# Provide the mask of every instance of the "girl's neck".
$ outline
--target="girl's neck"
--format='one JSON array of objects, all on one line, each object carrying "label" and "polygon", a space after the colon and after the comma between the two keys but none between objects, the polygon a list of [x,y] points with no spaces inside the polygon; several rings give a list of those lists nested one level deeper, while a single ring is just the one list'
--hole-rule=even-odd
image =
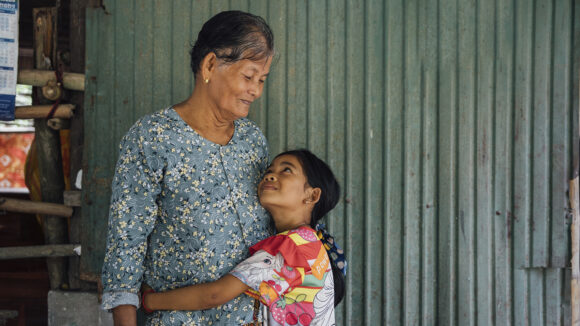
[{"label": "girl's neck", "polygon": [[291,230],[297,229],[304,226],[306,227],[310,227],[310,225],[306,223],[301,223],[297,225],[288,225],[280,226],[276,225],[277,234],[278,233],[279,233]]},{"label": "girl's neck", "polygon": [[311,218],[312,208],[304,206],[293,206],[289,207],[285,206],[281,206],[267,205],[267,209],[271,215],[278,233],[287,231],[295,229],[301,226],[309,226],[310,220]]}]

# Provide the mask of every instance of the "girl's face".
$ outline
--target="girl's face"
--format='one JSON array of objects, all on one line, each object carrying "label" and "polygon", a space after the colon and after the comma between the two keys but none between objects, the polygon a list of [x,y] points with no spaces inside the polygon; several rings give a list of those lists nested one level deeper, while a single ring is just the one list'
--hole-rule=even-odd
[{"label": "girl's face", "polygon": [[221,116],[231,121],[248,116],[251,103],[261,97],[265,81],[270,69],[272,58],[268,57],[258,61],[253,61],[245,59],[229,64],[219,63],[211,77],[209,92]]},{"label": "girl's face", "polygon": [[294,155],[283,155],[276,158],[267,170],[258,187],[258,194],[261,204],[268,210],[274,207],[287,207],[291,209],[305,203],[309,198],[312,188],[309,184],[300,162]]}]

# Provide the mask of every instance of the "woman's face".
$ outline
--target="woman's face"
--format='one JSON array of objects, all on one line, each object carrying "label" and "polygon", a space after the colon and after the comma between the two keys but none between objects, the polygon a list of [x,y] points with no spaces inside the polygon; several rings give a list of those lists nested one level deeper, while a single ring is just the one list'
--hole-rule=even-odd
[{"label": "woman's face", "polygon": [[209,92],[221,118],[232,121],[241,118],[245,117],[249,114],[250,105],[262,95],[263,87],[269,71],[272,59],[271,56],[258,61],[253,61],[245,59],[236,62],[232,64],[225,64],[218,60],[218,64],[211,77],[209,84]]}]

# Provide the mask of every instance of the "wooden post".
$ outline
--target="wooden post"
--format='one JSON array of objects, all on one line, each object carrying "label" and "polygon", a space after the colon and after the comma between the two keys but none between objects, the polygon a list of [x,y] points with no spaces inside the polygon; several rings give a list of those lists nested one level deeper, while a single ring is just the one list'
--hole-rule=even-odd
[{"label": "wooden post", "polygon": [[571,261],[571,299],[572,321],[571,325],[576,326],[580,326],[580,217],[579,178],[578,176],[570,181],[570,189],[569,191],[570,205],[572,212],[573,219],[571,227],[572,258]]},{"label": "wooden post", "polygon": [[[83,156],[84,130],[83,112],[84,96],[84,92],[80,91],[70,91],[69,103],[74,104],[76,108],[75,114],[70,120],[70,177],[72,190],[77,190],[76,197],[76,203],[81,206],[81,189],[75,187],[77,175],[82,170]],[[70,65],[71,72],[84,74],[85,70],[85,39],[86,15],[87,7],[91,7],[91,1],[81,0],[70,0],[70,32],[69,36],[70,44],[70,56],[71,60]],[[83,257],[74,257],[69,257],[69,280],[71,289],[79,289],[85,291],[97,291],[96,275],[86,276],[82,269],[82,261]],[[82,224],[82,208],[78,206],[74,211],[70,224],[70,242],[81,243],[83,229]],[[91,232],[90,228],[85,227],[87,232]],[[94,250],[94,249],[84,246],[89,250]],[[97,5],[101,6],[102,2]]]},{"label": "wooden post", "polygon": [[[64,183],[59,132],[48,128],[46,119],[35,119],[35,142],[38,155],[41,196],[43,202],[62,203],[63,199]],[[34,50],[35,68],[39,70],[55,70],[57,62],[56,50],[57,38],[57,8],[37,8],[33,10],[34,32]],[[56,216],[45,215],[43,226],[45,241],[46,245],[63,244],[68,242],[67,220]],[[47,264],[50,281],[51,289],[60,289],[67,281],[66,259],[61,257],[47,258]],[[37,99],[41,102],[41,92],[36,88]],[[36,103],[49,105],[52,103]]]}]

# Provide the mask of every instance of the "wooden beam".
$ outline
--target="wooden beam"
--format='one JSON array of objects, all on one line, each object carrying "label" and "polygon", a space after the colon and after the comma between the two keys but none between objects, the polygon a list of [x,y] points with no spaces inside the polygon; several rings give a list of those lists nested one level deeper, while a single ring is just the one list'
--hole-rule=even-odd
[{"label": "wooden beam", "polygon": [[32,214],[51,215],[63,217],[71,217],[73,213],[73,208],[61,204],[53,203],[49,203],[26,200],[13,199],[4,197],[0,197],[0,209],[12,212],[16,212]]},{"label": "wooden beam", "polygon": [[0,260],[5,259],[39,258],[57,257],[78,256],[81,248],[80,244],[55,244],[51,245],[30,246],[14,247],[0,247]]},{"label": "wooden beam", "polygon": [[[28,85],[40,87],[45,86],[50,81],[56,81],[55,71],[43,70],[29,70],[20,70],[18,73],[18,83]],[[79,91],[84,91],[85,85],[85,75],[79,73],[63,72],[63,87],[67,89]]]},{"label": "wooden beam", "polygon": [[[15,108],[15,119],[42,119],[46,118],[52,107],[52,105],[33,105],[31,106],[20,106]],[[54,114],[53,118],[61,118],[68,119],[73,117],[73,111],[75,106],[71,104],[63,104],[58,106]]]}]

